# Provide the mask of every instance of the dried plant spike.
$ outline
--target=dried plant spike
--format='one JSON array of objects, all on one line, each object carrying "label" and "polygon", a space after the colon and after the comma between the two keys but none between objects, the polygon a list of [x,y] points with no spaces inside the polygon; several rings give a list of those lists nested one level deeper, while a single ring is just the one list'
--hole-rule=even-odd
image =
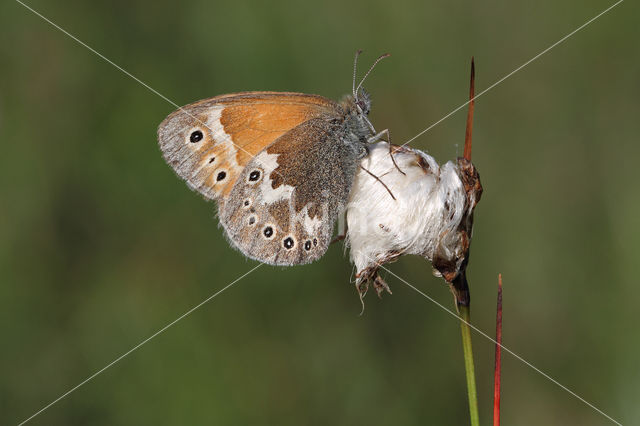
[{"label": "dried plant spike", "polygon": [[494,413],[493,422],[494,426],[500,426],[500,405],[501,383],[501,356],[502,334],[502,275],[499,273],[498,278],[497,314],[496,317],[496,334],[495,357],[494,384]]},{"label": "dried plant spike", "polygon": [[472,56],[471,63],[470,90],[469,95],[469,104],[466,127],[465,140],[464,151],[463,155],[466,160],[471,161],[472,145],[472,131],[473,125],[474,101],[474,90],[475,70],[474,59]]}]

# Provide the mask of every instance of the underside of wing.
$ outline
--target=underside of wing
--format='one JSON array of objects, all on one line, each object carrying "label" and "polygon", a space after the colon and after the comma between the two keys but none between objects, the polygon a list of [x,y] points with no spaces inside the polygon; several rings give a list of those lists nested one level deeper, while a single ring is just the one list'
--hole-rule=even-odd
[{"label": "underside of wing", "polygon": [[292,265],[312,262],[324,254],[330,242],[336,217],[345,206],[359,159],[363,153],[364,147],[360,150],[344,142],[344,129],[340,123],[322,118],[316,118],[307,121],[286,133],[256,155],[247,165],[223,203],[219,203],[219,219],[230,242],[246,256],[267,263],[278,265]]},{"label": "underside of wing", "polygon": [[286,92],[243,92],[206,99],[183,107],[170,114],[158,127],[158,141],[165,160],[188,185],[209,200],[228,195],[246,165],[255,155],[291,129],[313,118],[336,116],[340,107],[334,102],[321,96]]}]

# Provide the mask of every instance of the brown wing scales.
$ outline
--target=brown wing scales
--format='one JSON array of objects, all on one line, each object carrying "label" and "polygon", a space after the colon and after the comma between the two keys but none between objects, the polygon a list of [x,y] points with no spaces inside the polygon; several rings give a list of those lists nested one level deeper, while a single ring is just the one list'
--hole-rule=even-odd
[{"label": "brown wing scales", "polygon": [[[231,243],[250,258],[275,265],[291,265],[311,262],[322,256],[328,247],[337,215],[345,207],[360,153],[344,143],[344,129],[332,120],[325,118],[315,118],[300,125],[286,133],[260,152],[248,163],[239,179],[219,209],[219,218]],[[251,172],[259,179],[250,180]]]}]

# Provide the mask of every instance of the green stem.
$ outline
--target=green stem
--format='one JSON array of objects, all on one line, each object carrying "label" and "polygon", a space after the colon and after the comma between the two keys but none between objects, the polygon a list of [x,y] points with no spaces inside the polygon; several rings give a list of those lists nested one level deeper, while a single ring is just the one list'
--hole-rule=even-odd
[{"label": "green stem", "polygon": [[470,417],[470,422],[472,426],[479,426],[479,420],[477,399],[475,375],[471,337],[470,320],[470,310],[468,305],[458,305],[460,316],[463,321],[460,321],[466,374]]}]

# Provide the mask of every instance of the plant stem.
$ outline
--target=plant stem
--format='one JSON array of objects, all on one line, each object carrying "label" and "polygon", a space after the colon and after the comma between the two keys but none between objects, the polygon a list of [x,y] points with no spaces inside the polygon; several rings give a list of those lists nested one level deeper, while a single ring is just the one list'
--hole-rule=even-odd
[{"label": "plant stem", "polygon": [[466,375],[470,417],[470,422],[472,426],[479,426],[479,421],[475,374],[473,356],[471,336],[471,331],[469,326],[470,320],[470,310],[468,305],[458,305],[460,316],[463,321],[460,322],[461,328],[463,349]]}]

